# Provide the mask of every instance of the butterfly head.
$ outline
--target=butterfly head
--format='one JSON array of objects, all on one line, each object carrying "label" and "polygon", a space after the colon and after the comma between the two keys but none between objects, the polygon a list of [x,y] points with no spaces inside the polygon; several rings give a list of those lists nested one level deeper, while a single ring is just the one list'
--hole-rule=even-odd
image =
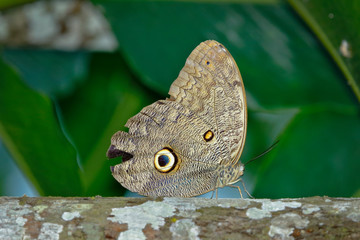
[{"label": "butterfly head", "polygon": [[217,185],[217,187],[222,187],[226,186],[231,185],[239,181],[244,173],[244,166],[240,161],[234,165],[230,165],[224,166],[226,165],[220,165],[217,170],[218,174]]}]

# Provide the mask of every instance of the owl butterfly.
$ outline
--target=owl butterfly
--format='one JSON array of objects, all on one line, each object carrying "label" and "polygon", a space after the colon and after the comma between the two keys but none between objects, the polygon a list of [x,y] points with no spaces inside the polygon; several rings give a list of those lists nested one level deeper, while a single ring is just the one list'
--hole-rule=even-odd
[{"label": "owl butterfly", "polygon": [[211,39],[200,44],[192,51],[178,77],[172,84],[169,91],[170,98],[158,101],[144,108],[137,114],[127,121],[128,132],[119,131],[112,136],[110,148],[107,153],[108,158],[122,157],[122,162],[111,168],[112,176],[124,187],[133,192],[148,196],[187,197],[197,196],[224,186],[231,186],[240,180],[244,170],[244,165],[239,161],[245,142],[247,122],[246,96],[242,79],[235,61],[227,49],[221,44]]}]

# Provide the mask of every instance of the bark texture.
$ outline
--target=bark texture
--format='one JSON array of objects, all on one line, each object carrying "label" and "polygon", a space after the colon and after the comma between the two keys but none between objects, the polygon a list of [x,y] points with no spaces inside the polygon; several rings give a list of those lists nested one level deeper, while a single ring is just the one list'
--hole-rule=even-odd
[{"label": "bark texture", "polygon": [[266,199],[219,199],[187,198],[125,198],[121,197],[107,198],[97,197],[85,198],[40,197],[32,198],[24,196],[19,198],[7,197],[0,197],[0,239],[360,239],[360,198],[347,199],[343,198],[313,197],[309,198],[272,200]]}]

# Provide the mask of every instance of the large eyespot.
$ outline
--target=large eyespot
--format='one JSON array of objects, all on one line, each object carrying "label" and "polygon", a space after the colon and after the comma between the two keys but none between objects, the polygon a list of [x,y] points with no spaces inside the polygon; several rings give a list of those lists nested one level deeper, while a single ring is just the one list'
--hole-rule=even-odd
[{"label": "large eyespot", "polygon": [[208,130],[208,131],[204,133],[203,137],[206,142],[208,142],[212,140],[214,136],[214,133],[210,130]]},{"label": "large eyespot", "polygon": [[167,148],[163,148],[155,154],[154,161],[155,168],[160,172],[165,173],[172,171],[176,166],[177,164],[177,157],[172,150],[173,149]]}]

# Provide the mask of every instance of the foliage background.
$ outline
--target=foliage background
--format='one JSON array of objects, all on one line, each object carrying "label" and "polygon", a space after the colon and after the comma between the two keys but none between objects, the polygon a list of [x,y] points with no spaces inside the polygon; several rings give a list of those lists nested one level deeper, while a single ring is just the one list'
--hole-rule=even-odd
[{"label": "foliage background", "polygon": [[[247,140],[241,161],[245,162],[263,151],[275,141],[280,140],[276,148],[265,156],[247,166],[244,179],[248,189],[257,198],[301,197],[319,195],[350,197],[359,195],[360,178],[358,173],[360,168],[359,63],[360,5],[358,1],[297,1],[226,1],[221,3],[213,1],[158,2],[140,1],[92,1],[100,7],[111,25],[119,45],[118,50],[110,53],[84,50],[62,51],[47,49],[2,47],[0,62],[0,133],[2,144],[0,151],[0,191],[2,195],[20,194],[21,184],[19,177],[10,178],[13,161],[39,195],[86,196],[92,195],[115,196],[124,194],[124,190],[111,176],[108,166],[116,164],[116,160],[108,161],[105,156],[112,134],[123,129],[127,119],[155,100],[167,97],[167,91],[190,53],[202,40],[214,39],[224,44],[232,54],[240,69],[246,89],[249,115]],[[220,196],[238,197],[238,193],[230,189],[229,193],[220,190]],[[4,1],[0,6],[5,13],[14,3]]]}]

